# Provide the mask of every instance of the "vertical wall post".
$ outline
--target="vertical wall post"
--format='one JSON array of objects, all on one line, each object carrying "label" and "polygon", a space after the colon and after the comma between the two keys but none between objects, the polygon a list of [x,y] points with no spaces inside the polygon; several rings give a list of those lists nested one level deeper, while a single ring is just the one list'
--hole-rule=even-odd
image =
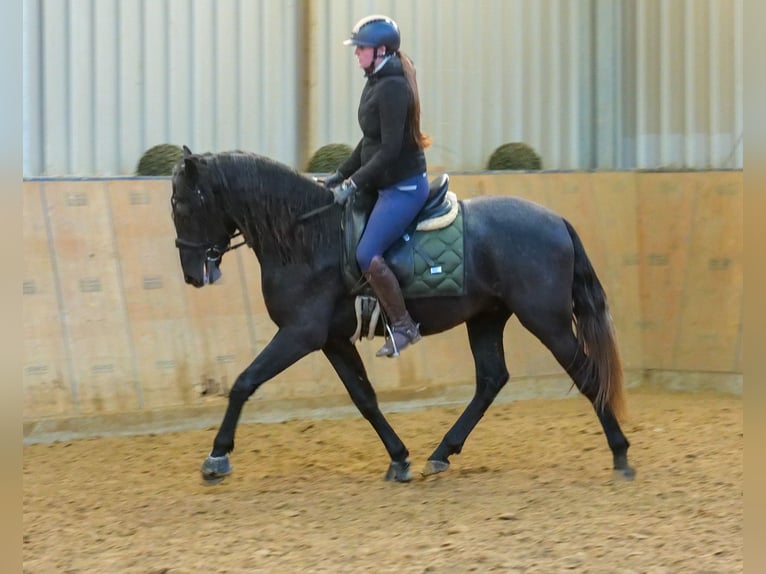
[{"label": "vertical wall post", "polygon": [[299,89],[299,108],[297,144],[298,169],[303,171],[314,150],[316,137],[313,114],[315,106],[316,66],[314,61],[316,52],[315,48],[314,29],[316,24],[314,0],[300,0],[299,19],[298,29],[299,33],[298,43],[299,49],[298,81]]}]

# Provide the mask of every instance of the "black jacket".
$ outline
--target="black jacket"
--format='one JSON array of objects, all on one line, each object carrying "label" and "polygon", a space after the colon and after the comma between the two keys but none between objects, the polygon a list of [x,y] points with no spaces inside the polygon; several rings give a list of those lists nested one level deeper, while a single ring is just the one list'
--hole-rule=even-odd
[{"label": "black jacket", "polygon": [[369,186],[376,189],[384,188],[404,179],[426,172],[426,161],[424,152],[412,139],[408,114],[412,101],[412,94],[403,72],[401,60],[394,55],[379,71],[368,78],[362,93],[358,110],[358,119],[363,135],[350,157],[337,170],[346,178],[351,177],[356,185],[361,189]]}]

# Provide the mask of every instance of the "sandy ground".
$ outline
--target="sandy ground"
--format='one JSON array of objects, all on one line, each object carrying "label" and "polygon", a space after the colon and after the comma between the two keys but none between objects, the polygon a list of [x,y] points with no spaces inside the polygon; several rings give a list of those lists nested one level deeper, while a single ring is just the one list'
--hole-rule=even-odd
[{"label": "sandy ground", "polygon": [[[150,436],[94,439],[24,447],[23,572],[185,573],[328,572],[584,572],[623,573],[742,572],[743,456],[742,399],[726,395],[665,393],[639,387],[629,394],[630,415],[623,427],[632,444],[629,455],[639,474],[634,482],[611,482],[611,456],[594,413],[584,399],[526,401],[492,406],[445,474],[402,485],[382,481],[389,460],[373,431],[362,418],[241,425],[233,458],[234,474],[218,487],[202,487],[197,470],[212,444],[215,429]],[[390,414],[390,421],[408,445],[416,472],[460,412],[457,408],[436,408],[421,412]]]}]

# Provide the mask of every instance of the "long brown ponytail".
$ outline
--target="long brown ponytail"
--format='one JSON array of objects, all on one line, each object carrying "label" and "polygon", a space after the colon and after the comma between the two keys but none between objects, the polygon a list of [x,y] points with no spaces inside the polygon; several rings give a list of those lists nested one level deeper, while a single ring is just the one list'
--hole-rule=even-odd
[{"label": "long brown ponytail", "polygon": [[413,97],[413,102],[409,112],[409,116],[412,138],[423,150],[431,145],[431,137],[421,131],[420,124],[420,102],[415,69],[411,60],[404,52],[398,51],[398,54],[402,63],[404,75],[410,87]]}]

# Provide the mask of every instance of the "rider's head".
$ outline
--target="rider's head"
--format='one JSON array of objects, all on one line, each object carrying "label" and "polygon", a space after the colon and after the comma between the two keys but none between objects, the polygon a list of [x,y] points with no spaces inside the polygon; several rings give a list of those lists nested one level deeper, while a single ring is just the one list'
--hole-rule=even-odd
[{"label": "rider's head", "polygon": [[397,23],[389,17],[381,15],[372,15],[359,20],[354,27],[349,38],[344,41],[344,45],[352,45],[356,47],[355,51],[360,65],[368,75],[372,73],[377,63],[386,56],[396,53],[400,46],[400,33]]}]

